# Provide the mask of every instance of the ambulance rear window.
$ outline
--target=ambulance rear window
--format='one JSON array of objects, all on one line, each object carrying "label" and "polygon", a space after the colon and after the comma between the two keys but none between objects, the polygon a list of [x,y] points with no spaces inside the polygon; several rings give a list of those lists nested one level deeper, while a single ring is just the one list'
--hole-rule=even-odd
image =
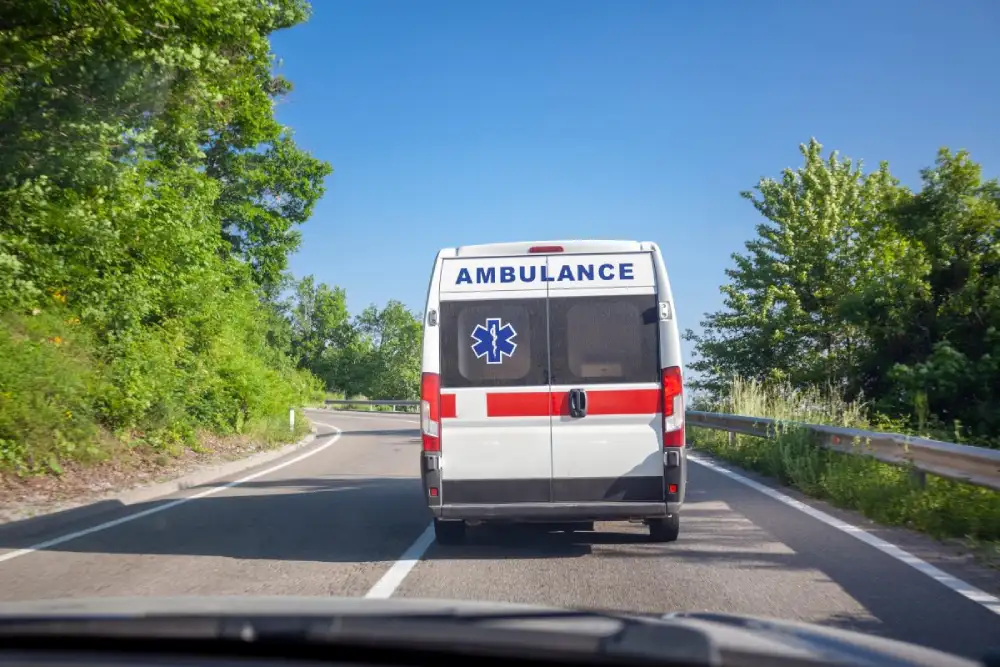
[{"label": "ambulance rear window", "polygon": [[612,296],[555,298],[550,300],[551,368],[553,384],[636,383],[657,382],[659,378],[658,337],[658,324],[655,295]]},{"label": "ambulance rear window", "polygon": [[510,299],[471,301],[448,301],[441,304],[441,378],[443,387],[472,387],[537,386],[547,384],[546,329],[546,304],[544,298],[530,299]]}]

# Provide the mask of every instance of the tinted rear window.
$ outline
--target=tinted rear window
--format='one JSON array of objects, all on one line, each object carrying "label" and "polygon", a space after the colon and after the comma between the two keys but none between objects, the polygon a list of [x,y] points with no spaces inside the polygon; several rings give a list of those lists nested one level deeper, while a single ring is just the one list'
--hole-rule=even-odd
[{"label": "tinted rear window", "polygon": [[552,384],[634,383],[659,381],[657,304],[655,295],[630,295],[625,296],[575,297],[560,297],[549,299],[549,316]]},{"label": "tinted rear window", "polygon": [[527,299],[467,301],[446,301],[441,304],[440,332],[441,348],[441,379],[443,387],[470,387],[535,386],[547,384],[546,302],[544,298]]}]

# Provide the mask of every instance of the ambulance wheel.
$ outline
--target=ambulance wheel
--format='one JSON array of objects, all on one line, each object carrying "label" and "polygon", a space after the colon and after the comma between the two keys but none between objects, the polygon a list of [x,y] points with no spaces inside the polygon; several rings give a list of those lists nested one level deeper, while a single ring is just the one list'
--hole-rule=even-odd
[{"label": "ambulance wheel", "polygon": [[454,545],[459,544],[464,540],[466,529],[466,524],[462,521],[443,521],[439,519],[434,519],[434,526],[435,538],[438,543],[444,545]]},{"label": "ambulance wheel", "polygon": [[677,540],[679,536],[680,522],[679,514],[676,513],[669,516],[662,518],[650,520],[648,524],[650,537],[653,542],[672,542]]}]

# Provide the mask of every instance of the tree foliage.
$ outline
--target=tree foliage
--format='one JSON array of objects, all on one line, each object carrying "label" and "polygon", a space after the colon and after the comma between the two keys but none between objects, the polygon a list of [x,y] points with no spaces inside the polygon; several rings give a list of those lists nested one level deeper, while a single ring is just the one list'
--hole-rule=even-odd
[{"label": "tree foliage", "polygon": [[741,193],[764,218],[743,254],[734,255],[735,268],[726,271],[730,282],[723,286],[724,309],[706,316],[701,335],[688,331],[686,337],[695,343],[697,386],[719,393],[734,376],[801,387],[828,385],[848,399],[864,397],[885,414],[914,421],[915,427],[957,427],[985,442],[1000,424],[1000,334],[1000,190],[995,180],[984,182],[980,169],[965,152],[939,151],[935,166],[922,172],[922,187],[916,194],[901,186],[884,162],[871,172],[833,152],[824,160],[821,145],[814,140],[800,147],[805,162],[798,170],[786,170],[779,181],[763,178],[752,192]]},{"label": "tree foliage", "polygon": [[307,19],[308,5],[301,0],[26,0],[0,9],[0,345],[15,355],[32,353],[40,360],[36,373],[6,357],[0,366],[0,452],[9,467],[44,470],[70,451],[49,444],[63,440],[71,425],[28,428],[9,415],[27,415],[26,406],[45,401],[59,381],[49,370],[60,358],[89,380],[71,383],[79,409],[68,419],[161,442],[190,439],[199,427],[228,433],[283,414],[317,387],[310,375],[297,370],[288,353],[291,341],[273,298],[280,286],[288,255],[300,243],[295,227],[309,218],[331,168],[299,148],[272,114],[275,102],[291,85],[273,76],[269,34]]},{"label": "tree foliage", "polygon": [[345,291],[321,283],[317,285],[312,276],[307,276],[297,284],[294,304],[289,308],[293,331],[293,353],[300,367],[309,370],[322,379],[328,391],[339,392],[351,397],[364,396],[371,399],[413,399],[417,397],[419,386],[422,319],[397,301],[389,301],[382,310],[372,304],[352,319],[348,316]]}]

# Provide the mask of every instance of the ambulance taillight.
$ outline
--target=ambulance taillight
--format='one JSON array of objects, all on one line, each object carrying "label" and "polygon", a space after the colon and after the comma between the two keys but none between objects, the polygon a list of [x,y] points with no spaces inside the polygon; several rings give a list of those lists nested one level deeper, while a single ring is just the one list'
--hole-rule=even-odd
[{"label": "ambulance taillight", "polygon": [[421,386],[420,419],[422,436],[423,450],[427,452],[440,452],[440,379],[437,373],[422,373]]},{"label": "ambulance taillight", "polygon": [[667,367],[662,370],[663,402],[663,447],[684,447],[684,409],[682,380],[680,367]]}]

